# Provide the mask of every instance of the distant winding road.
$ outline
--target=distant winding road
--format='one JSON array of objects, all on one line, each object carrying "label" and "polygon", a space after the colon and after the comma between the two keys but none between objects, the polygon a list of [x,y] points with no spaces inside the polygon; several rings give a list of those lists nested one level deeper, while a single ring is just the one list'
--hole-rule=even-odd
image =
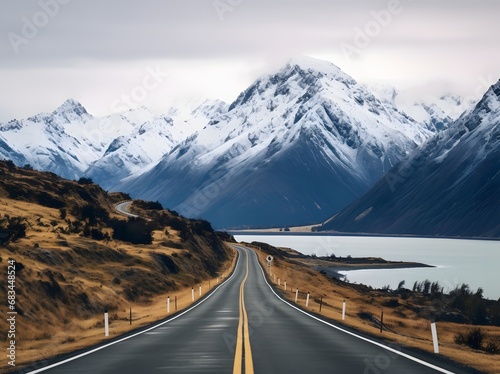
[{"label": "distant winding road", "polygon": [[240,245],[235,245],[239,258],[233,275],[212,294],[194,307],[183,313],[134,336],[120,339],[105,346],[31,372],[66,373],[224,373],[298,373],[302,374],[325,373],[397,374],[406,373],[473,373],[430,354],[423,354],[419,357],[405,353],[398,347],[388,347],[373,340],[348,331],[310,315],[281,299],[269,285],[253,251]]},{"label": "distant winding road", "polygon": [[129,200],[131,201],[125,201],[120,203],[115,206],[115,209],[120,213],[130,217],[138,217],[138,215],[132,214],[130,211],[130,206],[133,202],[133,200]]}]

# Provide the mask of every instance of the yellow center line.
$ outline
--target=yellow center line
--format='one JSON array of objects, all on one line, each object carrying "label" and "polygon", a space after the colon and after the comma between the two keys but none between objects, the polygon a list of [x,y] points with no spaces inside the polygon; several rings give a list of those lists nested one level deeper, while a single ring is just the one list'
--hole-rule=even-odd
[{"label": "yellow center line", "polygon": [[241,374],[242,372],[244,361],[245,374],[254,374],[252,353],[250,344],[248,319],[244,301],[244,288],[249,272],[249,265],[248,254],[246,251],[246,274],[240,286],[239,305],[239,318],[237,339],[233,370],[233,374]]}]

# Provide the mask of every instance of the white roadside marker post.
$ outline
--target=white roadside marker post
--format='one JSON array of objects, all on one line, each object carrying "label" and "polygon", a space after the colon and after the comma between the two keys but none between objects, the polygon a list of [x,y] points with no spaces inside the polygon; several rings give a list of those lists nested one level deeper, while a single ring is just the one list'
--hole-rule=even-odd
[{"label": "white roadside marker post", "polygon": [[342,313],[342,320],[345,320],[345,316],[346,302],[344,298],[343,302]]},{"label": "white roadside marker post", "polygon": [[309,303],[310,294],[308,291],[306,299],[306,307],[308,307]]},{"label": "white roadside marker post", "polygon": [[296,288],[295,299],[295,303],[297,303],[298,297],[298,288]]},{"label": "white roadside marker post", "polygon": [[191,294],[192,298],[192,302],[194,302],[194,287],[192,287],[192,296]]},{"label": "white roadside marker post", "polygon": [[436,323],[432,321],[431,326],[432,337],[433,341],[434,353],[438,354],[439,352],[438,336],[437,335]]},{"label": "white roadside marker post", "polygon": [[168,296],[167,299],[167,313],[170,313],[170,296]]},{"label": "white roadside marker post", "polygon": [[109,311],[105,310],[104,317],[105,336],[108,337],[109,335],[109,327],[108,312]]},{"label": "white roadside marker post", "polygon": [[287,290],[286,279],[284,282],[284,290],[286,291]]},{"label": "white roadside marker post", "polygon": [[202,292],[202,286],[200,283],[199,290],[199,295],[201,298]]}]

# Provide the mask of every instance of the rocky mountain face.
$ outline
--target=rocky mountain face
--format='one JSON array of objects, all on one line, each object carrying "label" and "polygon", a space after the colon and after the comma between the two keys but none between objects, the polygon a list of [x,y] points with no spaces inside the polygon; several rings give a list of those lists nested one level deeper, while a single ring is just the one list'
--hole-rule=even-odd
[{"label": "rocky mountain face", "polygon": [[426,235],[496,237],[500,237],[500,206],[498,200],[500,193],[500,80],[489,89],[480,101],[445,130],[431,138],[405,160],[394,167],[362,197],[317,229],[321,230],[380,233]]},{"label": "rocky mountain face", "polygon": [[461,114],[475,105],[473,101],[464,99],[458,96],[448,95],[444,95],[434,102],[429,102],[419,101],[411,105],[400,105],[399,108],[409,115],[418,122],[425,126],[429,130],[433,132],[438,132],[447,129],[449,125],[459,118]]},{"label": "rocky mountain face", "polygon": [[366,87],[382,102],[388,104],[397,108],[408,115],[427,129],[432,132],[438,132],[444,130],[453,122],[460,117],[461,114],[473,107],[476,103],[473,99],[469,98],[468,99],[448,93],[442,95],[431,100],[418,100],[414,102],[408,100],[400,97],[400,92],[394,87],[386,84],[376,85],[373,84]]},{"label": "rocky mountain face", "polygon": [[209,219],[217,227],[281,226],[303,224],[321,221],[359,197],[388,170],[426,140],[431,133],[392,105],[380,101],[364,87],[331,63],[302,58],[292,60],[278,72],[261,78],[240,94],[227,110],[214,117],[205,127],[182,142],[160,160],[156,166],[142,174],[126,179],[116,187],[149,199],[156,199],[186,215]]},{"label": "rocky mountain face", "polygon": [[14,120],[0,125],[0,143],[4,138],[1,153],[18,164],[27,163],[40,170],[48,170],[60,175],[70,178],[75,178],[83,173],[89,162],[97,156],[95,148],[85,146],[76,138],[66,132],[66,125],[83,126],[92,119],[83,106],[72,100],[68,100],[52,113],[44,113],[22,120]]},{"label": "rocky mountain face", "polygon": [[80,103],[70,99],[65,102],[52,113],[44,113],[22,120],[14,120],[0,125],[0,158],[13,160],[17,165],[29,164],[36,169],[50,171],[68,179],[77,179],[83,176],[91,178],[106,188],[110,188],[123,178],[142,170],[159,159],[181,141],[208,121],[205,115],[210,115],[210,109],[221,110],[225,104],[218,101],[206,101],[192,113],[186,114],[174,108],[169,109],[169,115],[158,116],[144,107],[100,118],[90,115]]}]

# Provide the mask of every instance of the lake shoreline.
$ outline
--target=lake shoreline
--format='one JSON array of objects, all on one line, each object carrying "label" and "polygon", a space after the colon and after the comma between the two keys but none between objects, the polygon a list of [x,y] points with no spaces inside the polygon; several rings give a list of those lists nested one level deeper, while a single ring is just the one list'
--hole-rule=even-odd
[{"label": "lake shoreline", "polygon": [[476,290],[480,288],[484,290],[483,297],[494,300],[498,299],[500,295],[500,285],[498,281],[498,265],[500,261],[500,241],[484,240],[470,240],[454,239],[440,240],[436,238],[424,238],[348,236],[333,236],[315,235],[314,233],[294,235],[287,232],[278,234],[266,233],[266,235],[238,235],[234,238],[239,241],[252,242],[252,241],[265,242],[276,247],[293,248],[300,253],[314,257],[328,259],[328,263],[314,263],[313,266],[330,266],[330,272],[343,272],[355,269],[344,269],[344,264],[334,263],[335,259],[352,257],[352,259],[361,257],[370,258],[383,258],[390,262],[420,263],[433,265],[436,267],[418,267],[393,268],[385,272],[384,268],[370,269],[364,266],[364,271],[350,271],[347,275],[350,282],[368,285],[375,288],[381,288],[388,285],[394,288],[403,280],[409,285],[428,279],[433,282],[437,281],[449,291],[463,284],[469,285],[471,289]]},{"label": "lake shoreline", "polygon": [[331,266],[325,265],[314,266],[313,269],[318,270],[316,271],[324,272],[327,276],[334,277],[338,279],[344,279],[347,275],[341,272],[346,272],[360,270],[379,270],[400,269],[423,268],[431,268],[436,266],[421,263],[403,262],[389,262],[385,264],[362,264],[349,266],[329,265]]},{"label": "lake shoreline", "polygon": [[264,229],[260,230],[256,229],[250,229],[248,230],[222,230],[233,236],[242,236],[240,235],[257,236],[321,236],[344,237],[366,237],[389,238],[406,238],[439,239],[473,240],[494,241],[500,241],[500,238],[490,237],[467,237],[445,236],[418,235],[406,234],[391,234],[369,233],[352,233],[330,232],[295,231],[279,231],[279,229]]}]

